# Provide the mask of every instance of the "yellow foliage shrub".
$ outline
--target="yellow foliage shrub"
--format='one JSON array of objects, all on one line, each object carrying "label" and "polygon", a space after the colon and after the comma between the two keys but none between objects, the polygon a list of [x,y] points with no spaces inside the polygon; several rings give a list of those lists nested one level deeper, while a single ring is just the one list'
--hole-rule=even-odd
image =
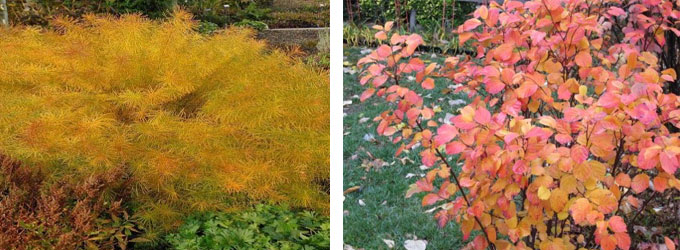
[{"label": "yellow foliage shrub", "polygon": [[164,230],[177,226],[183,216],[194,211],[235,208],[261,201],[286,202],[295,206],[327,212],[329,198],[320,183],[329,179],[329,74],[293,61],[279,52],[266,50],[263,43],[253,39],[250,30],[228,29],[208,38],[193,31],[196,25],[189,14],[177,12],[166,22],[154,22],[137,15],[118,17],[87,15],[82,20],[56,19],[49,31],[22,26],[0,31],[0,152],[30,165],[44,168],[54,178],[84,178],[93,173],[121,167],[129,168],[135,183],[133,194],[138,213],[148,227]]}]

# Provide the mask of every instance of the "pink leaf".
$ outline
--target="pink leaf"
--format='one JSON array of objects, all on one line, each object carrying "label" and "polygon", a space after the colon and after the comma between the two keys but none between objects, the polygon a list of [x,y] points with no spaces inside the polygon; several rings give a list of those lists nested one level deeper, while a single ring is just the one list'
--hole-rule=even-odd
[{"label": "pink leaf", "polygon": [[614,94],[609,92],[606,92],[600,97],[597,103],[599,105],[605,108],[612,108],[618,106],[619,102],[619,98]]},{"label": "pink leaf", "polygon": [[378,56],[381,58],[385,58],[391,55],[392,53],[392,49],[387,45],[381,45],[376,51]]},{"label": "pink leaf", "polygon": [[476,110],[474,118],[474,120],[481,124],[485,125],[489,123],[490,121],[491,116],[489,111],[485,108],[484,107],[480,107],[480,108]]},{"label": "pink leaf", "polygon": [[468,19],[470,20],[465,21],[463,25],[462,26],[462,31],[469,31],[478,27],[481,23],[482,22],[477,19]]},{"label": "pink leaf", "polygon": [[427,89],[429,90],[434,88],[435,85],[434,80],[435,79],[430,78],[426,78],[421,84],[422,88]]},{"label": "pink leaf", "polygon": [[360,97],[360,101],[362,102],[369,98],[375,93],[375,89],[373,88],[368,88],[362,93]]},{"label": "pink leaf", "polygon": [[442,145],[449,142],[450,141],[458,135],[458,130],[454,126],[447,124],[443,124],[442,126],[437,129],[437,134],[434,139],[437,145]]},{"label": "pink leaf", "polygon": [[458,154],[459,153],[463,151],[466,147],[463,143],[455,141],[446,145],[446,153],[450,155]]},{"label": "pink leaf", "polygon": [[571,156],[573,160],[577,163],[581,163],[584,162],[587,158],[589,154],[588,149],[583,146],[579,144],[577,144],[573,146],[571,150]]},{"label": "pink leaf", "polygon": [[677,157],[667,151],[664,151],[659,154],[659,159],[661,163],[663,170],[672,175],[674,175],[678,167],[679,163]]}]

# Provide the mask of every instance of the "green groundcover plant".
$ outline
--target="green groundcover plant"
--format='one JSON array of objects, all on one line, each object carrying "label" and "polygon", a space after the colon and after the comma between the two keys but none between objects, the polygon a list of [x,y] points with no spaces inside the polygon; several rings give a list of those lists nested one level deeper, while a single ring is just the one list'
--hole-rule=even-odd
[{"label": "green groundcover plant", "polygon": [[329,218],[309,211],[295,212],[284,206],[258,205],[253,209],[236,213],[208,213],[197,215],[189,219],[180,228],[178,233],[171,234],[165,238],[173,248],[181,250],[200,249],[328,249],[330,244],[330,223]]}]

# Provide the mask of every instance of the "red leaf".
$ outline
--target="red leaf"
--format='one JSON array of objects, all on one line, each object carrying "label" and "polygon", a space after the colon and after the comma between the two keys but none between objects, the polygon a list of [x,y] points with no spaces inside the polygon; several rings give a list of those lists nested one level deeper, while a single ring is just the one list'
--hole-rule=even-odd
[{"label": "red leaf", "polygon": [[477,19],[473,18],[473,19],[466,20],[462,26],[462,30],[463,32],[472,30],[479,26],[481,23],[482,22]]},{"label": "red leaf", "polygon": [[423,197],[422,204],[423,207],[435,204],[438,201],[442,199],[438,196],[439,195],[433,193],[429,193]]},{"label": "red leaf", "polygon": [[434,88],[435,84],[434,85],[434,80],[431,78],[426,78],[421,84],[422,88],[427,89],[429,90]]},{"label": "red leaf", "polygon": [[606,12],[609,14],[613,16],[622,16],[626,14],[626,13],[623,9],[613,6]]},{"label": "red leaf", "polygon": [[424,178],[422,178],[415,183],[418,188],[423,191],[428,192],[432,191],[434,188],[432,184],[433,183],[427,182],[428,181]]},{"label": "red leaf", "polygon": [[362,93],[360,97],[360,101],[362,102],[369,98],[375,93],[375,89],[373,88],[368,88]]},{"label": "red leaf", "polygon": [[627,232],[627,228],[625,223],[622,217],[618,216],[612,216],[609,220],[609,227],[610,227],[612,231],[619,233],[623,232]]},{"label": "red leaf", "polygon": [[664,151],[659,154],[659,159],[663,170],[672,175],[674,175],[678,167],[679,163],[677,157],[671,153],[668,152],[668,151]]},{"label": "red leaf", "polygon": [[433,166],[437,159],[437,158],[433,151],[431,150],[425,150],[420,153],[421,157],[421,160],[423,164],[429,167]]},{"label": "red leaf", "polygon": [[381,45],[376,51],[378,56],[381,58],[385,58],[391,55],[392,53],[392,49],[387,45]]},{"label": "red leaf", "polygon": [[501,81],[498,79],[491,79],[485,83],[486,91],[490,93],[491,94],[496,94],[503,90],[505,88],[505,84]]},{"label": "red leaf", "polygon": [[606,92],[600,97],[597,103],[598,105],[603,107],[606,108],[612,108],[618,106],[619,102],[619,98],[612,93],[608,92]]},{"label": "red leaf", "polygon": [[436,144],[438,145],[442,145],[449,142],[450,141],[458,135],[458,131],[454,126],[447,124],[443,124],[442,126],[437,129],[437,134],[434,139]]},{"label": "red leaf", "polygon": [[519,160],[517,161],[516,161],[512,168],[512,169],[515,174],[522,175],[528,168],[527,164],[523,160]]},{"label": "red leaf", "polygon": [[676,248],[675,243],[669,238],[665,236],[664,235],[664,240],[667,248],[669,249],[667,250],[675,250]]},{"label": "red leaf", "polygon": [[646,174],[642,173],[644,174],[639,174],[635,176],[632,180],[631,187],[636,193],[638,193],[642,192],[649,187],[649,178]]},{"label": "red leaf", "polygon": [[628,234],[626,233],[615,233],[614,235],[616,239],[618,247],[624,250],[630,250],[631,240]]},{"label": "red leaf", "polygon": [[505,43],[496,48],[494,57],[503,61],[506,61],[513,57],[512,56],[514,48],[513,44],[509,43]]},{"label": "red leaf", "polygon": [[600,243],[602,250],[615,250],[617,242],[615,237],[612,235],[605,234],[601,239]]},{"label": "red leaf", "polygon": [[380,31],[375,34],[375,38],[379,40],[386,40],[387,38],[387,33],[386,35],[385,31]]},{"label": "red leaf", "polygon": [[463,151],[466,147],[463,143],[455,141],[446,145],[446,153],[450,155],[457,154]]},{"label": "red leaf", "polygon": [[522,83],[519,88],[516,89],[517,96],[520,98],[525,98],[529,97],[535,93],[537,91],[538,87],[537,85],[529,81],[525,81],[527,82]]},{"label": "red leaf", "polygon": [[577,144],[573,146],[571,150],[571,156],[573,160],[577,163],[581,163],[584,162],[587,158],[589,154],[588,149],[583,146],[579,144]]},{"label": "red leaf", "polygon": [[485,125],[489,123],[490,121],[491,116],[489,111],[485,108],[483,107],[481,107],[475,111],[475,113],[474,120],[481,124]]},{"label": "red leaf", "polygon": [[589,51],[582,51],[577,54],[574,60],[577,65],[581,67],[590,67],[592,64],[592,58]]},{"label": "red leaf", "polygon": [[555,136],[555,140],[556,140],[560,143],[565,144],[570,142],[574,139],[569,135],[565,134],[559,134]]}]

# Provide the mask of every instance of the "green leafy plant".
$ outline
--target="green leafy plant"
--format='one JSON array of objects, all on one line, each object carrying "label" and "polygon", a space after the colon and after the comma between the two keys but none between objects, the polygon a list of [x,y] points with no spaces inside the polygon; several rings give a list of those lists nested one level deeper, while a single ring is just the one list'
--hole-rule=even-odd
[{"label": "green leafy plant", "polygon": [[256,21],[264,20],[269,18],[269,14],[271,10],[267,8],[262,8],[252,1],[251,3],[244,8],[239,11],[237,15],[243,20],[258,20]]},{"label": "green leafy plant", "polygon": [[247,19],[245,19],[238,22],[234,23],[235,26],[243,27],[247,27],[252,28],[256,30],[263,30],[268,29],[268,25],[266,23],[259,21],[255,21]]},{"label": "green leafy plant", "polygon": [[166,239],[174,248],[179,250],[204,249],[329,249],[330,241],[330,222],[328,218],[309,211],[295,212],[286,207],[266,205],[258,205],[253,209],[236,213],[213,212],[194,216],[187,220],[180,228],[178,233],[168,235]]}]

